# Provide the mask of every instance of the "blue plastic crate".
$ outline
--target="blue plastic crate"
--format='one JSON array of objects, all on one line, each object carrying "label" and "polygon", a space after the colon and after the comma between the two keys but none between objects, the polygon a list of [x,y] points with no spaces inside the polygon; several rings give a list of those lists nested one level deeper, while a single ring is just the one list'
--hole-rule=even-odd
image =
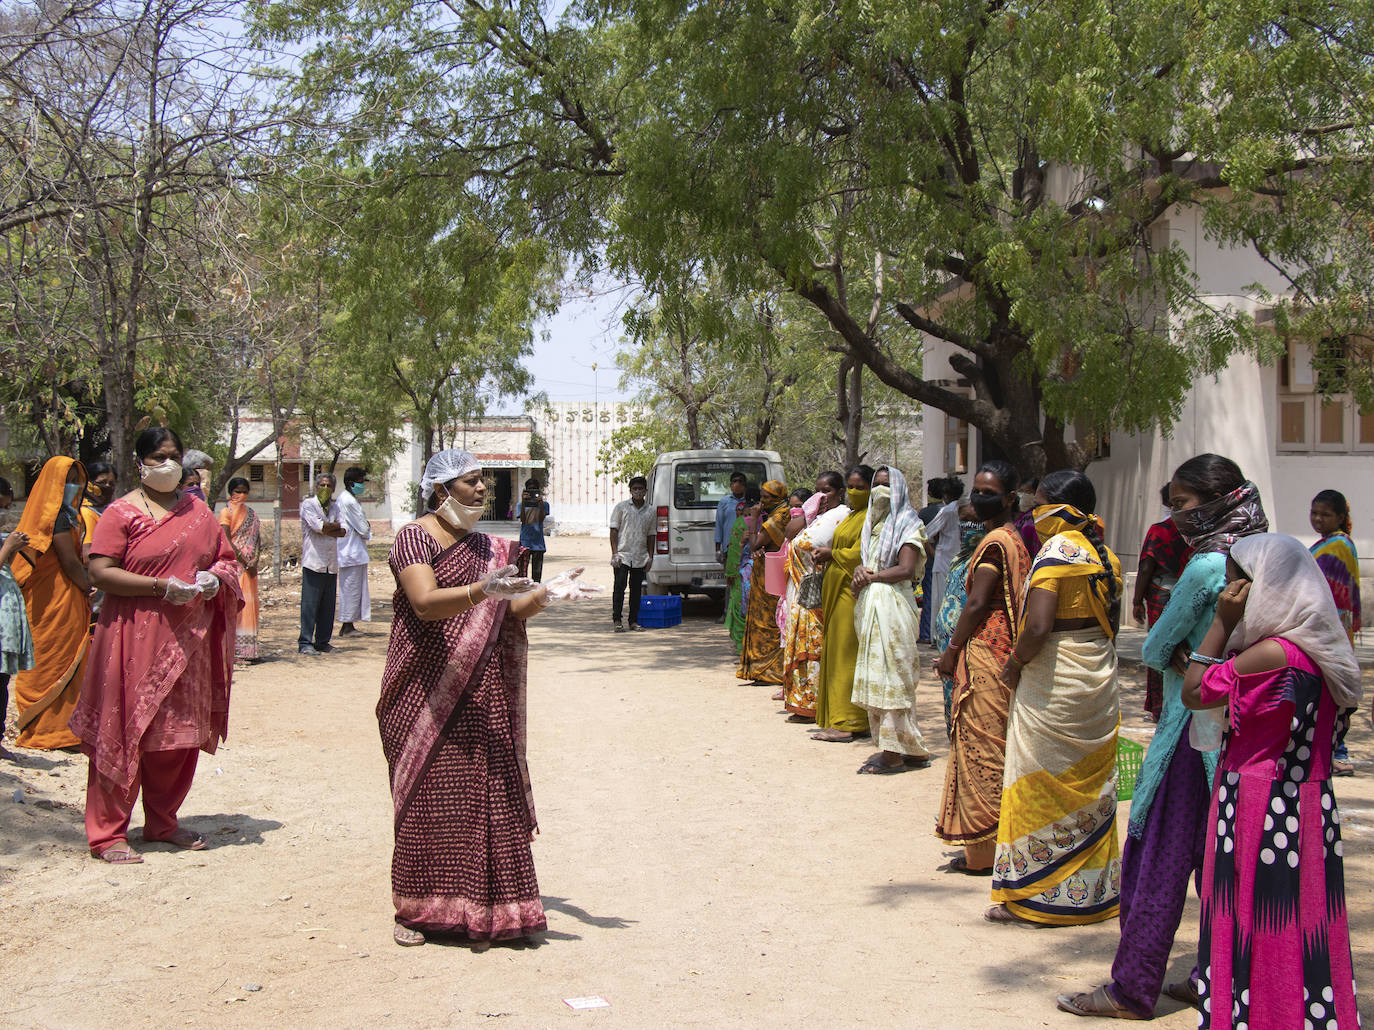
[{"label": "blue plastic crate", "polygon": [[638,618],[639,625],[646,628],[664,628],[678,625],[682,622],[681,607],[681,596],[675,595],[646,595],[641,597]]}]

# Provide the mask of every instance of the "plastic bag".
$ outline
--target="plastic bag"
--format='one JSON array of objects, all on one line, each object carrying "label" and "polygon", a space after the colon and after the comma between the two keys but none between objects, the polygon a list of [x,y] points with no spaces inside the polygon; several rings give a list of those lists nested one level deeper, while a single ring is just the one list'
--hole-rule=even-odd
[{"label": "plastic bag", "polygon": [[515,565],[508,565],[493,572],[481,582],[479,589],[488,597],[515,598],[531,592],[538,588],[539,584],[527,577],[517,576],[518,570]]},{"label": "plastic bag", "polygon": [[1209,752],[1217,749],[1221,746],[1224,732],[1228,724],[1227,708],[1219,708],[1193,711],[1189,731],[1189,742],[1193,748],[1201,752]]},{"label": "plastic bag", "polygon": [[548,600],[580,600],[604,592],[604,587],[584,583],[579,579],[586,567],[577,567],[560,574],[545,584]]}]

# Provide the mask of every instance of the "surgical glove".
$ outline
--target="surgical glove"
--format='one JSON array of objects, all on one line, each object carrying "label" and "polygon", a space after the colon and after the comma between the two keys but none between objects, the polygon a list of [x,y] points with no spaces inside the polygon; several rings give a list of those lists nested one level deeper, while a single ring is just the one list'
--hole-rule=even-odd
[{"label": "surgical glove", "polygon": [[586,598],[605,591],[603,587],[584,583],[579,579],[586,567],[577,567],[555,577],[546,584],[549,600],[577,600]]},{"label": "surgical glove", "polygon": [[196,577],[196,584],[200,588],[203,598],[208,601],[215,596],[220,588],[220,581],[217,575],[208,571],[198,571]]},{"label": "surgical glove", "polygon": [[174,605],[183,605],[188,603],[201,595],[201,588],[197,585],[184,582],[174,576],[168,578],[163,597]]},{"label": "surgical glove", "polygon": [[515,598],[531,592],[540,586],[530,578],[519,576],[517,566],[508,565],[493,572],[484,579],[478,587],[486,597]]}]

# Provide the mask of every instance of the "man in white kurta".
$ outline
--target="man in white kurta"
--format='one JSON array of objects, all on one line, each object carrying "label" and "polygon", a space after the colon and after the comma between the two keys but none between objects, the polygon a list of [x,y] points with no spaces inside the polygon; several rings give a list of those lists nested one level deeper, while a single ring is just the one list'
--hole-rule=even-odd
[{"label": "man in white kurta", "polygon": [[371,536],[371,528],[360,501],[366,490],[367,473],[364,469],[354,466],[346,470],[344,476],[345,489],[338,500],[341,525],[347,533],[338,543],[340,636],[358,633],[356,622],[371,621],[368,582],[368,564],[370,559],[367,544]]}]

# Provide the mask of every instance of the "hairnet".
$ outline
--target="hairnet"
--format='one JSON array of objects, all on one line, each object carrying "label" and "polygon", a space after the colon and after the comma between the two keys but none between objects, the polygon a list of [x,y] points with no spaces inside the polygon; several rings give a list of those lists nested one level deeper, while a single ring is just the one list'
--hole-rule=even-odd
[{"label": "hairnet", "polygon": [[433,495],[435,483],[446,484],[470,472],[481,468],[481,463],[476,457],[467,451],[456,449],[448,449],[436,453],[427,462],[421,481],[422,498],[427,501]]}]

